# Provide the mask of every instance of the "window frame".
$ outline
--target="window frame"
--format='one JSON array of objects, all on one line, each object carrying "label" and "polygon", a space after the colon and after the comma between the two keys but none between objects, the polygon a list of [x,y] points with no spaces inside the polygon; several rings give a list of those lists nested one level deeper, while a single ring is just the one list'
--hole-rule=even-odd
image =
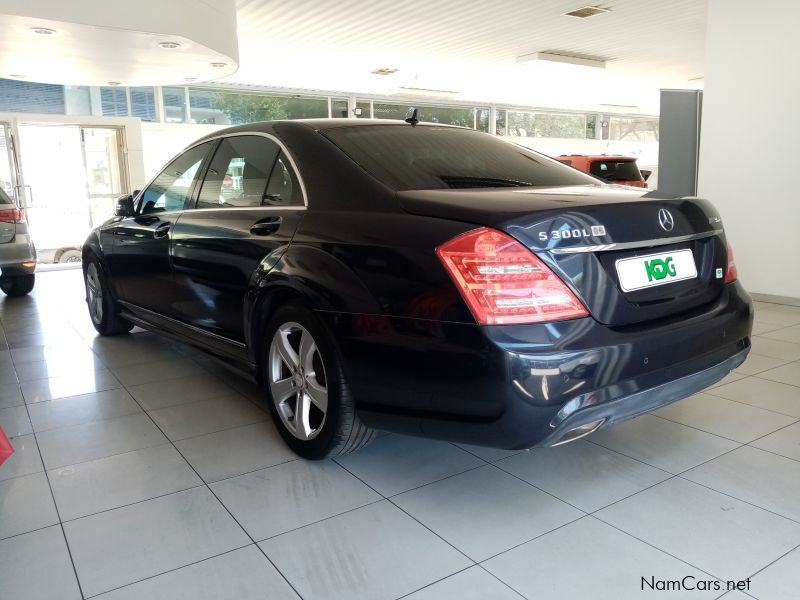
[{"label": "window frame", "polygon": [[203,181],[212,159],[223,139],[231,137],[248,136],[258,136],[267,138],[277,144],[280,149],[278,156],[282,154],[286,156],[298,181],[303,201],[303,205],[281,206],[260,206],[218,207],[207,207],[201,208],[197,206],[200,188],[198,184],[200,178],[196,178],[192,191],[192,203],[190,207],[183,210],[221,211],[262,210],[305,210],[309,207],[307,190],[301,173],[294,158],[288,150],[285,144],[279,138],[272,134],[258,131],[236,131],[238,132],[220,135],[200,141],[184,149],[181,154],[202,143],[212,141],[216,142],[212,151],[206,156],[205,161],[198,172],[199,172]]}]

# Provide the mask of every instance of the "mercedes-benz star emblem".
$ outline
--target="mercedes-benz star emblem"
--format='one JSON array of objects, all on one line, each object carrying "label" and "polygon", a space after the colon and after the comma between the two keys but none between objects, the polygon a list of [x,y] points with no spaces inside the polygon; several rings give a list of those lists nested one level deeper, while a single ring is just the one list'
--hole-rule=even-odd
[{"label": "mercedes-benz star emblem", "polygon": [[661,208],[658,213],[658,218],[660,226],[667,232],[671,231],[674,227],[674,219],[671,213],[667,209]]}]

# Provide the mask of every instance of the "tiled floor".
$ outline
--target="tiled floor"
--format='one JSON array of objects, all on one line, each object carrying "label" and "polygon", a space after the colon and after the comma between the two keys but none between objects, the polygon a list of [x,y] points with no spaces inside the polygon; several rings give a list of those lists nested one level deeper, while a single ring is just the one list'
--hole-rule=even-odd
[{"label": "tiled floor", "polygon": [[[69,600],[73,598],[138,599],[413,599],[502,600],[552,598],[621,599],[647,597],[785,600],[800,598],[800,308],[758,304],[753,353],[745,364],[717,387],[644,417],[561,448],[514,453],[385,434],[361,453],[317,464],[296,460],[279,439],[260,400],[260,392],[189,349],[144,332],[116,338],[96,338],[85,312],[79,271],[40,274],[33,297],[0,301],[0,421],[17,451],[0,470],[0,598]],[[688,576],[699,580],[753,579],[747,593],[718,591],[642,592],[642,579],[673,580]]]}]

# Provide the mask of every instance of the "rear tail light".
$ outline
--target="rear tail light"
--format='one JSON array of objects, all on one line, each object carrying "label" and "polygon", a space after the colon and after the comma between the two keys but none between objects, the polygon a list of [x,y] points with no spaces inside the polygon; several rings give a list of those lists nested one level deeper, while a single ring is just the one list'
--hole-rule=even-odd
[{"label": "rear tail light", "polygon": [[738,274],[736,265],[735,265],[732,247],[729,242],[727,244],[727,264],[725,274],[724,283],[730,283],[734,282],[738,278]]},{"label": "rear tail light", "polygon": [[518,241],[499,231],[487,228],[481,228],[456,237],[436,249],[437,254],[479,324],[499,324],[536,323],[584,317],[588,315],[586,309],[567,286],[536,256]]},{"label": "rear tail light", "polygon": [[18,223],[23,222],[24,218],[24,210],[19,208],[14,208],[12,209],[0,210],[0,222],[14,223]]}]

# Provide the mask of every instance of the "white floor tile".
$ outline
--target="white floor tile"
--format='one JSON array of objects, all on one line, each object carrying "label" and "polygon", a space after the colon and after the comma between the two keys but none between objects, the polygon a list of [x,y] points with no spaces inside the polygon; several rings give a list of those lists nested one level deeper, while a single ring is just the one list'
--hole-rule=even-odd
[{"label": "white floor tile", "polygon": [[[652,577],[665,580],[680,580],[688,576],[704,580],[710,578],[697,569],[591,517],[586,517],[492,559],[483,564],[485,568],[529,599],[548,598],[607,600],[637,600],[642,597],[649,598],[669,597],[670,592],[651,590],[641,579]],[[717,597],[719,592],[682,591],[673,594],[675,598],[688,599],[703,598],[712,599]]]},{"label": "white floor tile", "polygon": [[708,462],[683,474],[685,478],[796,521],[800,521],[800,462],[751,447],[742,447],[730,453]]},{"label": "white floor tile", "polygon": [[299,598],[257,547],[252,545],[247,547],[223,554],[98,596],[97,600],[298,600]]},{"label": "white floor tile", "polygon": [[380,500],[380,496],[333,461],[313,462],[299,460],[225,480],[211,485],[212,490],[254,540],[259,541],[285,532]]},{"label": "white floor tile", "polygon": [[800,387],[771,381],[757,377],[748,377],[748,378],[723,386],[711,389],[708,393],[714,395],[800,418]]},{"label": "white floor tile", "polygon": [[493,466],[486,466],[433,483],[394,497],[393,502],[477,563],[581,517],[584,513],[512,476]]},{"label": "white floor tile", "polygon": [[71,375],[39,380],[24,382],[20,385],[26,402],[31,403],[79,395],[118,388],[122,387],[121,383],[107,370],[99,370],[94,372],[89,376],[75,376]]},{"label": "white floor tile", "polygon": [[36,473],[29,475],[18,477],[0,482],[0,539],[21,534],[55,524],[59,522],[49,485],[44,473]]},{"label": "white floor tile", "polygon": [[152,418],[170,440],[175,441],[263,421],[270,418],[267,413],[239,395],[198,401],[168,407],[148,412]]},{"label": "white floor tile", "polygon": [[48,473],[61,518],[65,521],[202,485],[201,480],[170,443],[143,449],[53,470]]},{"label": "white floor tile", "polygon": [[43,467],[38,448],[34,435],[30,434],[9,439],[15,452],[0,466],[0,481],[43,471]]},{"label": "white floor tile", "polygon": [[382,501],[270,539],[259,544],[271,560],[305,600],[390,600],[409,593],[470,566],[471,562],[447,544],[387,501]]},{"label": "white floor tile", "polygon": [[737,580],[746,578],[767,565],[800,543],[800,524],[680,478],[674,478],[597,512],[598,518],[719,578]]},{"label": "white floor tile", "polygon": [[751,443],[751,445],[768,451],[800,461],[800,421],[788,427],[755,441]]},{"label": "white floor tile", "polygon": [[387,435],[379,438],[359,452],[338,458],[337,461],[363,481],[385,496],[390,496],[486,464],[482,460],[449,443],[397,435]]},{"label": "white floor tile", "polygon": [[753,577],[750,593],[760,600],[797,600],[800,587],[800,549],[795,549]]},{"label": "white floor tile", "polygon": [[13,383],[11,384],[0,385],[0,409],[16,406],[24,404],[24,399],[18,384]]},{"label": "white floor tile", "polygon": [[288,448],[270,420],[178,441],[175,445],[206,482],[216,481],[298,459],[296,455]]},{"label": "white floor tile", "polygon": [[20,406],[16,406],[0,409],[0,425],[8,438],[25,435],[32,433],[33,431],[26,407],[24,405]]},{"label": "white floor tile", "polygon": [[91,596],[178,568],[250,544],[249,539],[207,488],[196,488],[64,523],[64,528],[84,595]]},{"label": "white floor tile", "polygon": [[46,469],[52,469],[166,443],[168,441],[146,414],[141,413],[112,419],[45,431],[37,435],[40,450]]},{"label": "white floor tile", "polygon": [[234,395],[233,389],[226,385],[219,379],[209,374],[200,374],[180,378],[128,386],[128,390],[131,394],[142,406],[146,410],[153,410],[190,402]]},{"label": "white floor tile", "polygon": [[29,405],[28,409],[33,427],[36,432],[93,422],[142,412],[141,408],[125,389],[116,389],[34,403]]},{"label": "white floor tile", "polygon": [[404,598],[404,600],[443,600],[447,599],[468,600],[522,600],[523,597],[479,566],[474,566],[422,589]]},{"label": "white floor tile", "polygon": [[735,370],[735,372],[746,375],[755,375],[762,372],[788,363],[790,361],[760,355],[751,352],[743,364]]},{"label": "white floor tile", "polygon": [[592,512],[670,477],[669,473],[635,460],[603,447],[584,440],[580,440],[554,448],[542,448],[523,453],[498,462],[498,467],[587,512]]},{"label": "white floor tile", "polygon": [[590,441],[668,472],[676,474],[722,454],[738,446],[735,442],[652,415],[645,415],[616,426],[601,430],[591,436]]},{"label": "white floor tile", "polygon": [[673,421],[742,443],[747,443],[784,427],[796,421],[796,418],[755,407],[751,405],[733,401],[721,397],[701,393],[658,410],[653,414]]},{"label": "white floor tile", "polygon": [[81,596],[61,527],[54,526],[0,541],[0,598],[11,600],[80,600]]},{"label": "white floor tile", "polygon": [[752,352],[758,354],[769,357],[791,361],[795,361],[800,360],[800,343],[787,342],[759,336],[752,337]]},{"label": "white floor tile", "polygon": [[185,377],[205,374],[202,368],[189,358],[180,359],[164,360],[139,364],[112,367],[111,370],[123,385],[128,386]]},{"label": "white floor tile", "polygon": [[764,371],[758,374],[760,378],[796,386],[800,387],[800,362],[794,362],[772,369]]}]

